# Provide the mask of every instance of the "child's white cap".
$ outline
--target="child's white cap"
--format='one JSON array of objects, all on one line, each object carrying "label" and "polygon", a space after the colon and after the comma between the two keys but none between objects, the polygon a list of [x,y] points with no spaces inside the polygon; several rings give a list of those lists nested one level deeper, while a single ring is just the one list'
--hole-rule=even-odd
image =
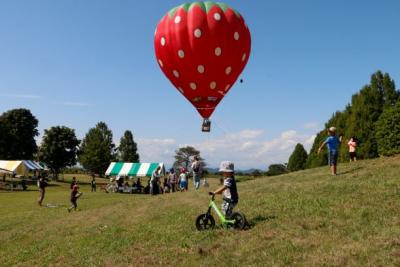
[{"label": "child's white cap", "polygon": [[336,132],[336,127],[333,127],[333,126],[329,128],[329,131],[332,132]]},{"label": "child's white cap", "polygon": [[234,163],[230,161],[222,161],[220,164],[219,172],[234,172]]}]

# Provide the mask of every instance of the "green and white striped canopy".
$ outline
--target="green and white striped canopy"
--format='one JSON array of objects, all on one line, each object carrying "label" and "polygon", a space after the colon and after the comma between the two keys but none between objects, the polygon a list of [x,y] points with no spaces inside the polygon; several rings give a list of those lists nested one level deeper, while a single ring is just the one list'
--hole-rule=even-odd
[{"label": "green and white striped canopy", "polygon": [[161,174],[164,175],[165,173],[165,168],[163,163],[137,163],[117,162],[112,162],[107,169],[105,175],[114,176],[151,176],[153,171],[159,166],[161,167]]}]

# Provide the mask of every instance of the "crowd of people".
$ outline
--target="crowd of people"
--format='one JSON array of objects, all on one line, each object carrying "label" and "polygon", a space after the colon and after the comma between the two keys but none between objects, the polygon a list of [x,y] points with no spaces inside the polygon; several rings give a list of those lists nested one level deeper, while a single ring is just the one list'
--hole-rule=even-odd
[{"label": "crowd of people", "polygon": [[[161,167],[157,167],[157,169],[153,171],[152,175],[149,181],[149,194],[156,195],[162,193],[171,193],[180,191],[181,192],[188,191],[189,187],[189,171],[185,168],[181,168],[177,171],[172,167],[161,182]],[[200,188],[201,180],[203,172],[202,167],[202,163],[198,156],[194,156],[194,159],[191,165],[194,189],[197,190]],[[203,184],[205,187],[209,187],[205,178]]]}]

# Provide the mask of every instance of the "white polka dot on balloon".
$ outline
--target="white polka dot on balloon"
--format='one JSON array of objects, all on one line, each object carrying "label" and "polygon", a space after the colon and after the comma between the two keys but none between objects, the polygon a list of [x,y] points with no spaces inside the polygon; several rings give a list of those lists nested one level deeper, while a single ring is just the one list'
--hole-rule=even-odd
[{"label": "white polka dot on balloon", "polygon": [[197,85],[196,84],[192,82],[191,84],[190,82],[190,87],[192,90],[196,90],[197,89]]},{"label": "white polka dot on balloon", "polygon": [[229,84],[225,87],[225,91],[226,91],[230,88],[230,84]]},{"label": "white polka dot on balloon", "polygon": [[179,78],[180,75],[178,71],[177,70],[173,70],[173,75],[177,78]]},{"label": "white polka dot on balloon", "polygon": [[181,21],[181,17],[180,16],[176,16],[174,20],[175,24],[179,24]]},{"label": "white polka dot on balloon", "polygon": [[232,69],[231,65],[230,67],[229,65],[225,70],[226,75],[229,75],[231,73]]},{"label": "white polka dot on balloon", "polygon": [[238,32],[235,32],[234,34],[234,38],[236,41],[239,40],[240,36]]},{"label": "white polka dot on balloon", "polygon": [[221,19],[221,15],[218,13],[214,13],[214,18],[216,21],[220,21]]},{"label": "white polka dot on balloon", "polygon": [[247,55],[244,53],[242,57],[242,61],[243,63],[246,59]]},{"label": "white polka dot on balloon", "polygon": [[178,53],[179,58],[184,58],[185,54],[183,50],[179,50]]},{"label": "white polka dot on balloon", "polygon": [[194,32],[194,36],[197,38],[200,38],[202,34],[202,33],[200,29],[196,29]]},{"label": "white polka dot on balloon", "polygon": [[176,88],[183,94],[184,94],[184,90],[180,87]]},{"label": "white polka dot on balloon", "polygon": [[163,64],[162,60],[159,59],[158,62],[161,67],[163,67]]},{"label": "white polka dot on balloon", "polygon": [[202,74],[204,73],[205,69],[206,68],[202,65],[199,65],[197,68],[198,72]]},{"label": "white polka dot on balloon", "polygon": [[164,46],[165,46],[166,42],[166,39],[163,37],[162,36],[160,43],[161,41],[161,45]]},{"label": "white polka dot on balloon", "polygon": [[210,89],[215,89],[216,87],[216,82],[214,81],[213,80],[210,84]]},{"label": "white polka dot on balloon", "polygon": [[222,49],[220,47],[216,47],[215,50],[215,54],[216,56],[220,56],[222,53]]}]

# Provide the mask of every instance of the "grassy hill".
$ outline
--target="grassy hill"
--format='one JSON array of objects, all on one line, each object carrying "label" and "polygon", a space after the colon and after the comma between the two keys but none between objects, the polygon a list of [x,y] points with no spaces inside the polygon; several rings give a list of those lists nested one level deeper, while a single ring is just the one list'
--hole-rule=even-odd
[{"label": "grassy hill", "polygon": [[[219,229],[211,231],[199,232],[195,230],[194,221],[197,215],[205,211],[208,204],[207,189],[203,188],[198,192],[175,193],[156,196],[120,194],[90,193],[87,185],[82,186],[83,196],[78,202],[81,211],[68,213],[66,209],[69,205],[69,191],[68,184],[59,183],[48,188],[44,203],[58,204],[57,208],[38,207],[36,203],[37,191],[6,193],[0,193],[0,266],[41,266],[45,265],[62,266],[149,266],[153,265],[204,266],[286,266],[400,266],[400,156],[339,165],[339,176],[331,177],[327,167],[303,171],[275,177],[264,177],[238,183],[240,202],[237,209],[245,213],[252,227],[245,231]],[[217,179],[211,181],[211,188],[217,188]]]}]

